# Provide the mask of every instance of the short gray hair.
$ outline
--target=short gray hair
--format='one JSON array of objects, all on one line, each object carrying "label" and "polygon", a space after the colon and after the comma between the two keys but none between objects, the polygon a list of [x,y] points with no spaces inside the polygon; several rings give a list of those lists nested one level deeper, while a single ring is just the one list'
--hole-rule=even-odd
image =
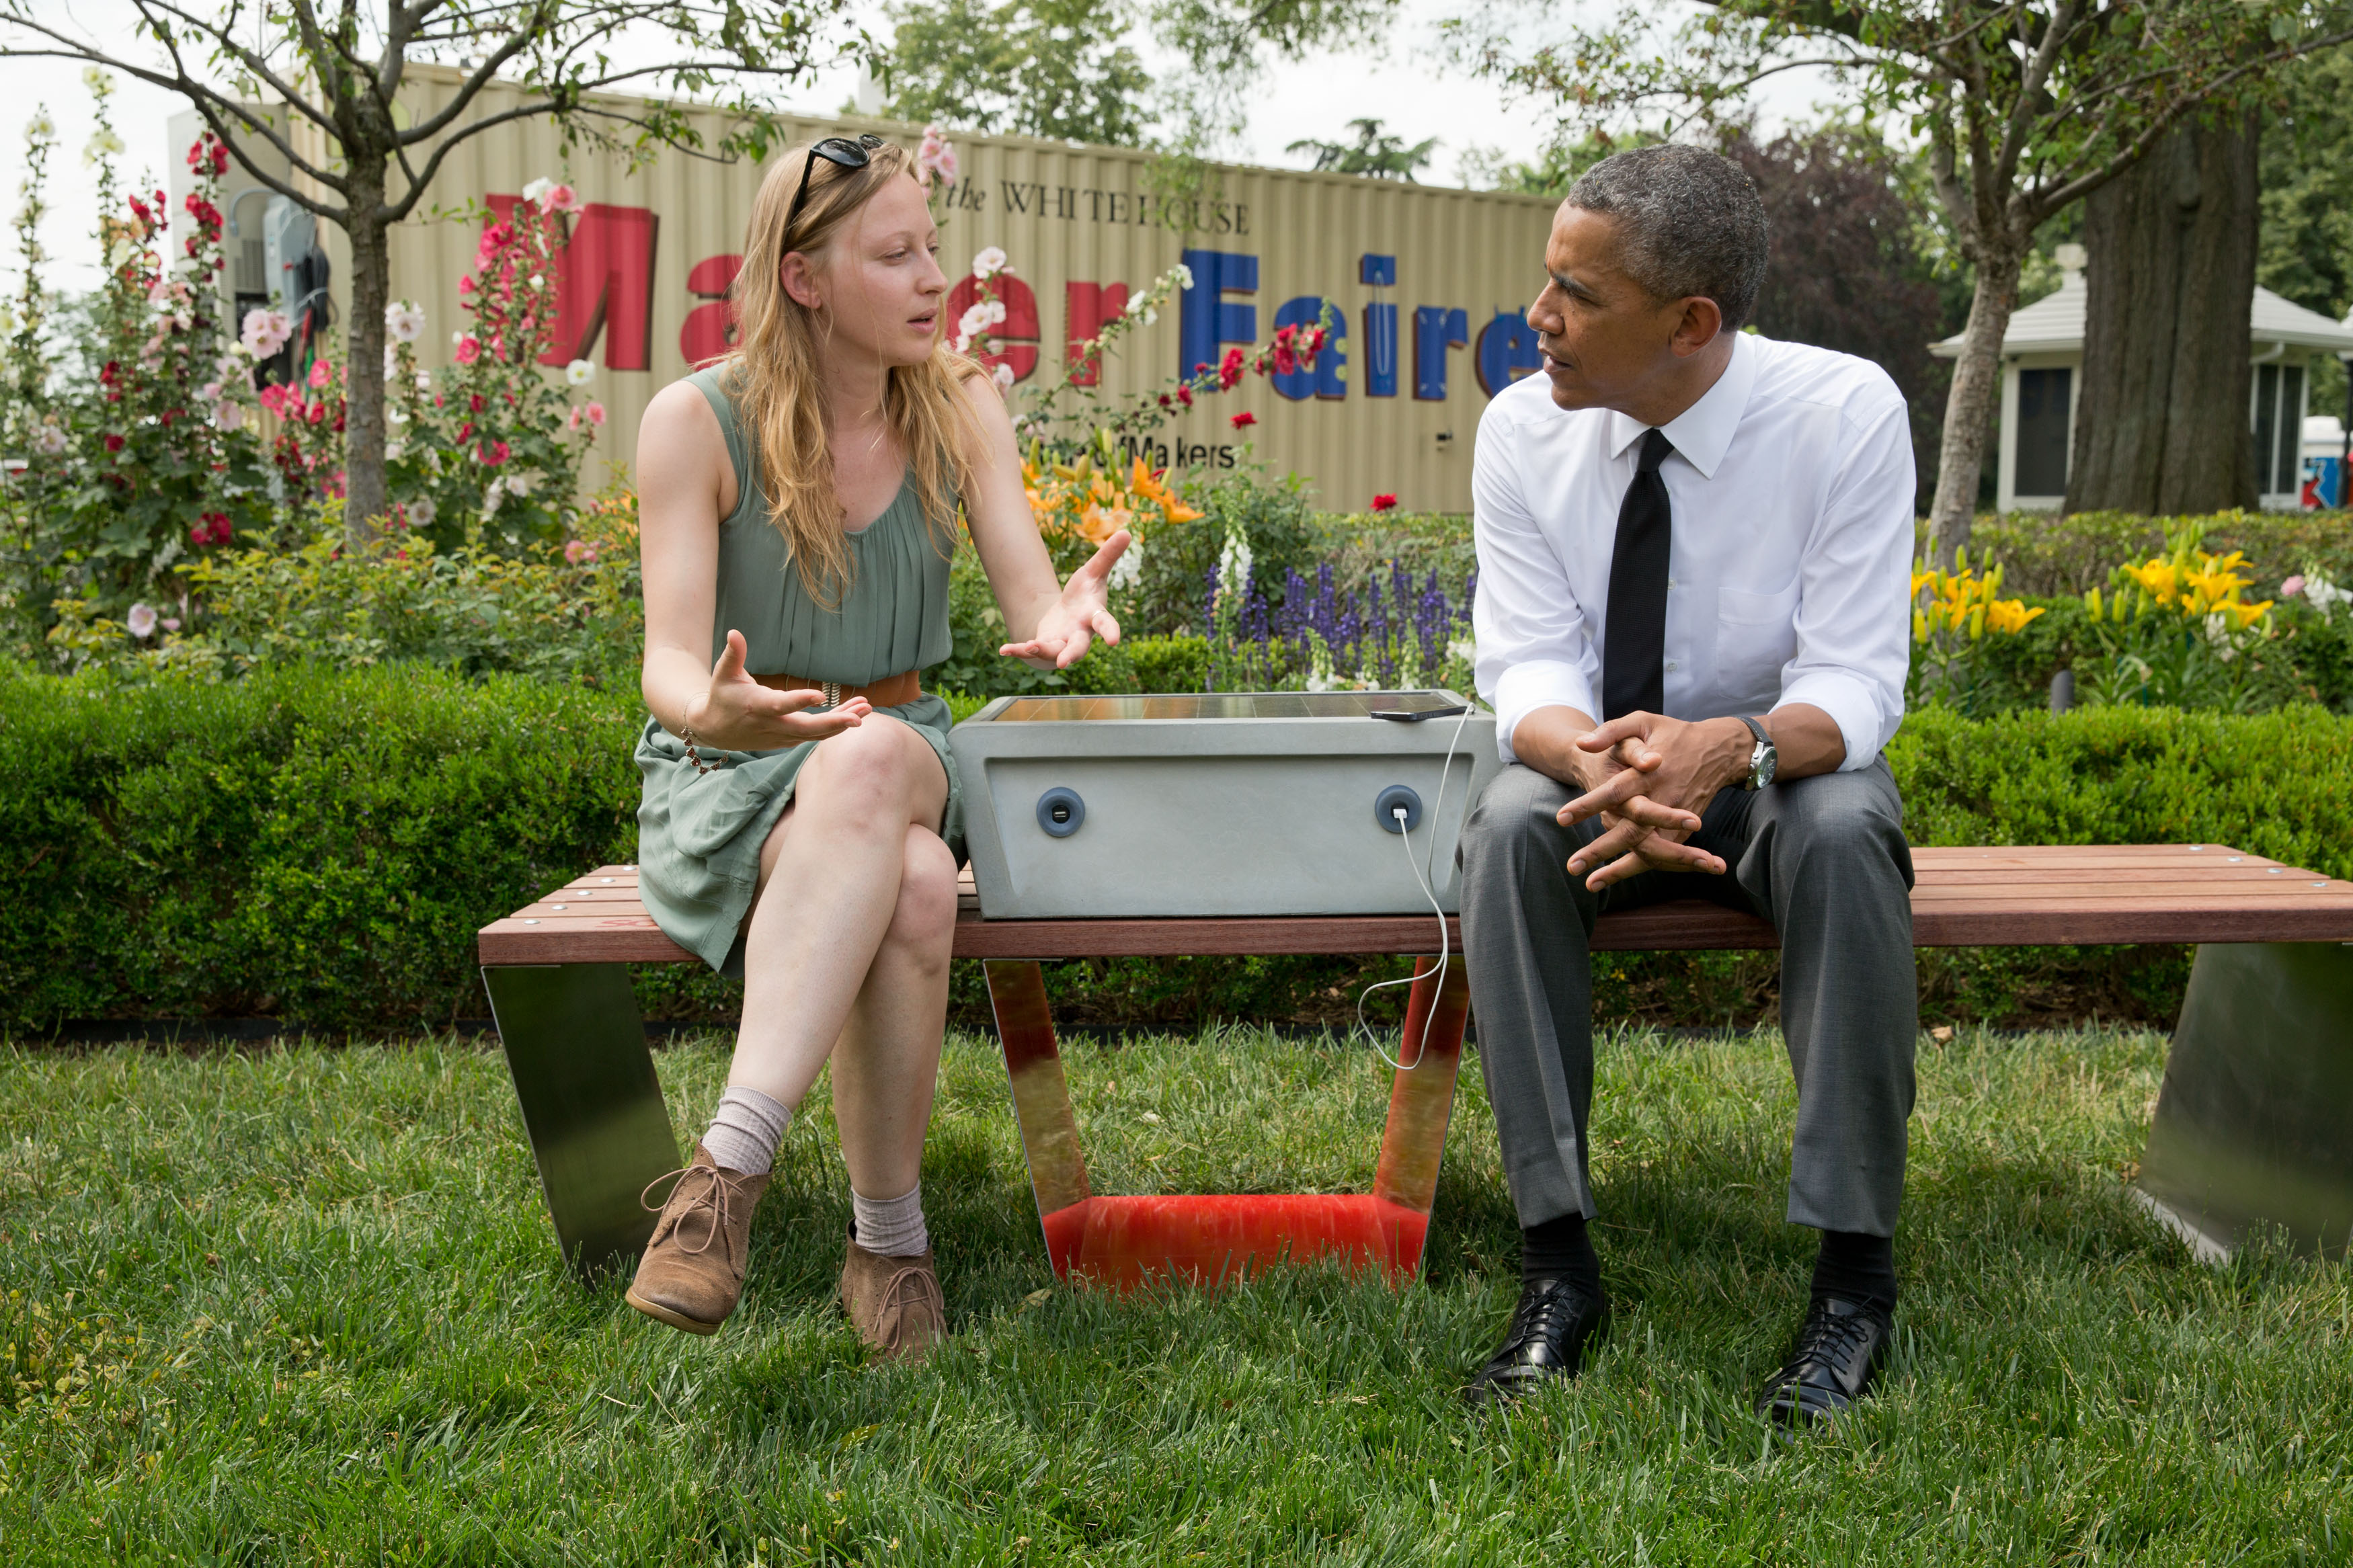
[{"label": "short gray hair", "polygon": [[1736,163],[1710,151],[1687,145],[1658,144],[1620,151],[1592,167],[1570,188],[1565,205],[1614,218],[1623,243],[1622,264],[1630,278],[1658,300],[1705,297],[1717,303],[1726,331],[1746,324],[1760,293],[1768,255],[1768,226],[1763,205],[1748,175]]}]

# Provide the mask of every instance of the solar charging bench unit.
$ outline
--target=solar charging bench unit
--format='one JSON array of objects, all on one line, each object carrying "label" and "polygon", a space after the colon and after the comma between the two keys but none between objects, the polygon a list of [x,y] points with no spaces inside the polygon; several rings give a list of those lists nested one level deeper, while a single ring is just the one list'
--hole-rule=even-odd
[{"label": "solar charging bench unit", "polygon": [[[955,956],[983,960],[1048,1252],[1055,1272],[1124,1288],[1160,1273],[1209,1281],[1278,1261],[1332,1256],[1400,1280],[1419,1273],[1469,1011],[1466,975],[1453,910],[1455,840],[1497,763],[1492,719],[1446,691],[1000,699],[950,733],[966,796],[972,883],[956,921]],[[2207,1254],[2268,1226],[2330,1257],[2353,1240],[2353,885],[2216,845],[1915,847],[1914,940],[1921,946],[2200,943],[2136,1194]],[[1427,955],[1409,997],[1374,1189],[1366,1194],[1107,1195],[1092,1192],[1039,963],[1077,957],[1300,953]],[[638,899],[635,866],[601,867],[480,931],[477,951],[564,1256],[584,1272],[632,1262],[652,1229],[638,1194],[680,1157],[627,974],[631,963],[697,961],[656,929]],[[1778,941],[1769,923],[1723,904],[1685,898],[1602,916],[1595,950],[1771,949]]]}]

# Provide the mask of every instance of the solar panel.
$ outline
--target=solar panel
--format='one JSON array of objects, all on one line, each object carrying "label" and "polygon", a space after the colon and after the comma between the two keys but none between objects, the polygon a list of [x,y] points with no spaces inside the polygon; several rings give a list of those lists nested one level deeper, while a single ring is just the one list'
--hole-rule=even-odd
[{"label": "solar panel", "polygon": [[1449,695],[1436,691],[1346,692],[1265,692],[1017,698],[993,718],[995,722],[1073,721],[1235,719],[1349,719],[1368,717],[1376,710],[1421,711],[1452,707]]}]

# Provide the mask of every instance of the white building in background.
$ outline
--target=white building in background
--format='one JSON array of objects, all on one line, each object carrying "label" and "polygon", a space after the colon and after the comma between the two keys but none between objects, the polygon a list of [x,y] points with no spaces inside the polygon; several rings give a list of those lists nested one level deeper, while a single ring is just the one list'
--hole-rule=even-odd
[{"label": "white building in background", "polygon": [[[2085,327],[2084,249],[2077,245],[2062,245],[2054,253],[2063,273],[2059,290],[2013,313],[2003,340],[1997,508],[2055,510],[2063,504],[2080,396]],[[2338,323],[2257,286],[2250,308],[2252,362],[2250,427],[2254,437],[2260,506],[2284,510],[2300,506],[2307,438],[2308,353],[2353,355],[2353,324]],[[1939,358],[1957,358],[1963,340],[1957,335],[1930,345]]]}]

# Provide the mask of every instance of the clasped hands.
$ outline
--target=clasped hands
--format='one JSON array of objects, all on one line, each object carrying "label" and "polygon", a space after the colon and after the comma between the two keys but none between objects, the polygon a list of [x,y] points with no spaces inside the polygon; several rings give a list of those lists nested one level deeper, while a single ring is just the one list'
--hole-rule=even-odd
[{"label": "clasped hands", "polygon": [[1567,868],[1595,891],[1650,870],[1724,875],[1725,860],[1685,842],[1702,825],[1701,812],[1719,790],[1746,775],[1751,736],[1739,719],[1683,721],[1656,713],[1637,712],[1607,721],[1577,738],[1576,780],[1586,791],[1559,810],[1556,820],[1565,827],[1599,816],[1606,830],[1570,857]]}]

